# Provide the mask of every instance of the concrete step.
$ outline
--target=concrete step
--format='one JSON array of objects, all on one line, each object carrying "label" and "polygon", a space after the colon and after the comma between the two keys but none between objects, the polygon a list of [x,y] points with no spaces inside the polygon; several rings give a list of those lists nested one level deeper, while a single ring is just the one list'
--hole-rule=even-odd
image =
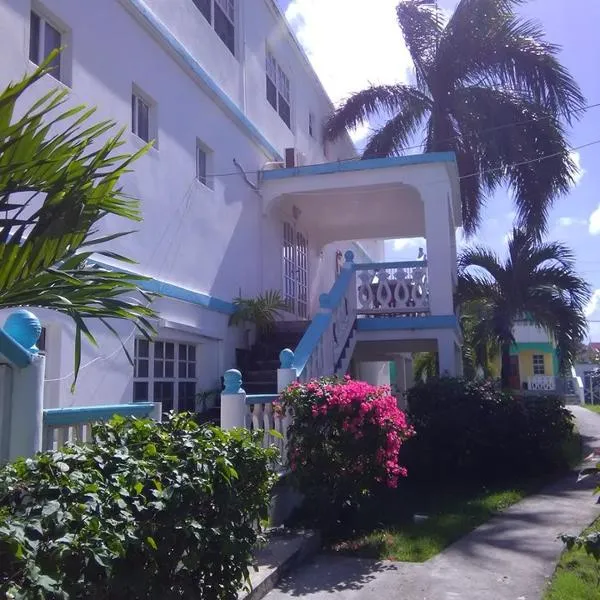
[{"label": "concrete step", "polygon": [[295,567],[312,557],[319,549],[321,544],[320,537],[316,532],[310,531],[293,533],[282,531],[276,531],[268,534],[268,544],[256,552],[254,570],[250,568],[250,590],[243,590],[238,593],[238,600],[259,600],[263,598],[275,587],[282,577]]}]

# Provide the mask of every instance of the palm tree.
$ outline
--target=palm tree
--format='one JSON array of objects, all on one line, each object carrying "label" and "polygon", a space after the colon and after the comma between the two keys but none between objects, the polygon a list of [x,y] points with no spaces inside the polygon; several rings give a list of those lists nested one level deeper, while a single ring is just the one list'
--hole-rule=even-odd
[{"label": "palm tree", "polygon": [[88,319],[97,319],[118,337],[112,319],[132,321],[143,335],[148,336],[154,331],[148,319],[155,314],[149,306],[151,298],[140,289],[141,278],[116,270],[98,269],[93,260],[95,256],[131,263],[128,259],[102,249],[102,245],[128,233],[98,234],[98,225],[107,215],[140,221],[139,203],[124,195],[119,186],[119,179],[143,150],[134,155],[115,153],[122,144],[121,132],[114,136],[109,135],[115,124],[109,121],[89,123],[94,110],[82,106],[64,109],[67,91],[55,89],[44,96],[15,118],[15,105],[45,73],[56,54],[52,53],[39,70],[0,92],[0,309],[24,306],[53,309],[70,317],[76,326],[75,345],[75,379],[80,365],[82,335],[95,345],[95,339],[88,326]]},{"label": "palm tree", "polygon": [[492,378],[497,376],[494,367],[494,359],[499,355],[500,350],[491,330],[491,323],[487,320],[486,305],[481,302],[463,302],[461,309],[460,323],[463,336],[462,356],[464,376],[468,379],[475,379],[480,372],[486,378]]},{"label": "palm tree", "polygon": [[556,242],[544,243],[536,240],[522,230],[514,229],[508,245],[508,257],[502,262],[494,252],[482,247],[467,249],[459,256],[459,274],[457,290],[458,305],[478,301],[480,308],[481,335],[497,343],[501,349],[502,363],[501,375],[503,387],[509,387],[510,361],[510,346],[514,342],[513,329],[515,322],[526,317],[549,333],[554,339],[559,350],[561,371],[565,371],[575,358],[580,343],[587,331],[587,321],[584,315],[584,309],[591,296],[590,287],[574,270],[574,258],[572,252],[564,245]]},{"label": "palm tree", "polygon": [[385,157],[404,153],[415,140],[421,141],[425,152],[454,151],[460,175],[464,226],[468,235],[477,229],[486,198],[499,184],[507,184],[513,189],[517,210],[517,224],[539,235],[545,231],[548,210],[555,198],[569,191],[576,168],[570,156],[561,119],[569,123],[583,110],[585,101],[578,85],[557,59],[558,47],[547,42],[539,24],[516,17],[513,9],[525,0],[461,0],[449,20],[428,0],[402,0],[397,8],[397,18],[414,65],[415,85],[374,85],[349,97],[335,112],[325,125],[325,137],[330,140],[378,115],[389,120],[369,137],[363,158]]}]

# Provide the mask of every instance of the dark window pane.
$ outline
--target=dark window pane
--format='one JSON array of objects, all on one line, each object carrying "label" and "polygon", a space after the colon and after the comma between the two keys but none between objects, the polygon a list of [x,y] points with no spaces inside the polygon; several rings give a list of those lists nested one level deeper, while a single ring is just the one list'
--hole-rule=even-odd
[{"label": "dark window pane", "polygon": [[147,378],[149,375],[149,362],[146,358],[146,360],[142,359],[143,360],[138,360],[137,365],[137,377],[143,378]]},{"label": "dark window pane", "polygon": [[165,378],[174,378],[174,361],[166,361],[165,364]]},{"label": "dark window pane", "polygon": [[155,342],[155,357],[158,358],[163,358],[164,354],[164,343],[162,342]]},{"label": "dark window pane", "polygon": [[148,402],[148,382],[134,382],[133,402]]},{"label": "dark window pane", "polygon": [[175,358],[174,357],[174,353],[175,347],[173,343],[166,343],[165,346],[165,354],[166,358],[171,359]]},{"label": "dark window pane", "polygon": [[30,38],[29,57],[32,62],[39,65],[40,59],[40,19],[38,15],[31,11],[30,18]]},{"label": "dark window pane", "polygon": [[266,92],[268,101],[275,110],[277,110],[277,92],[275,84],[274,84],[267,75],[266,82]]},{"label": "dark window pane", "polygon": [[46,328],[42,326],[40,337],[37,343],[37,346],[40,352],[46,352],[47,348],[46,347]]},{"label": "dark window pane", "polygon": [[136,356],[145,358],[149,356],[149,344],[148,340],[137,340],[136,344],[137,344]]},{"label": "dark window pane", "polygon": [[173,409],[174,397],[174,384],[171,382],[154,382],[154,402],[162,402],[162,408],[164,412],[169,411]]},{"label": "dark window pane", "polygon": [[[199,147],[197,147],[197,179],[205,185],[207,184],[207,159],[206,152]],[[180,345],[180,347],[185,347],[185,345]]]},{"label": "dark window pane", "polygon": [[281,94],[279,94],[279,113],[282,119],[286,124],[287,126],[291,128],[291,115],[290,106],[285,100]]},{"label": "dark window pane", "polygon": [[163,362],[159,360],[155,360],[154,363],[154,377],[157,378],[161,378],[165,375],[164,374]]},{"label": "dark window pane", "polygon": [[225,44],[231,52],[231,53],[235,55],[235,30],[234,26],[218,4],[215,4],[215,20],[214,27],[217,34]]},{"label": "dark window pane", "polygon": [[207,20],[208,22],[212,24],[212,0],[193,0],[194,3],[199,10]]},{"label": "dark window pane", "polygon": [[195,384],[186,382],[180,382],[178,386],[178,391],[179,395],[178,400],[178,409],[180,412],[183,411],[195,412],[195,398],[196,394],[195,389]]},{"label": "dark window pane", "polygon": [[185,344],[179,344],[179,361],[183,361],[187,360],[187,345]]},{"label": "dark window pane", "polygon": [[[44,58],[48,56],[52,51],[61,47],[61,35],[56,29],[46,22],[45,27],[45,37]],[[56,56],[49,65],[49,67],[53,76],[60,80],[61,79],[60,68],[60,56]]]},{"label": "dark window pane", "polygon": [[197,360],[196,359],[196,347],[192,345],[190,346],[188,346],[188,360],[193,361]]},{"label": "dark window pane", "polygon": [[137,98],[134,93],[133,95],[132,93],[132,126],[132,132],[137,134]]},{"label": "dark window pane", "polygon": [[196,363],[192,362],[188,364],[188,378],[190,379],[195,378],[195,364]]},{"label": "dark window pane", "polygon": [[184,379],[186,378],[187,368],[187,363],[185,362],[181,362],[180,360],[178,370],[178,374],[179,378]]},{"label": "dark window pane", "polygon": [[142,100],[139,97],[137,100],[137,135],[145,141],[150,141],[149,126],[149,106]]}]

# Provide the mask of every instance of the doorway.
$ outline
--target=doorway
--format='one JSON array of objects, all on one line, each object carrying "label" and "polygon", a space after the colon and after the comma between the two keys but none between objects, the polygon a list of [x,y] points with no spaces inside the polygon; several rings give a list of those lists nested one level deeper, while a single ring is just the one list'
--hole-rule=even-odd
[{"label": "doorway", "polygon": [[283,222],[283,289],[284,297],[289,306],[290,312],[300,319],[308,319],[309,278],[308,261],[308,240],[305,234],[294,225],[288,222]]}]

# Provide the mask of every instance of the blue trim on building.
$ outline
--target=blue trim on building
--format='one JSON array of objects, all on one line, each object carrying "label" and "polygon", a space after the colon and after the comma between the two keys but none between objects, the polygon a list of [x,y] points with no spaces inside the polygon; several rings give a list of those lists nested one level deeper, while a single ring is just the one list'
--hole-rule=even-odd
[{"label": "blue trim on building", "polygon": [[402,268],[412,268],[427,267],[428,263],[427,260],[418,260],[416,261],[410,261],[388,262],[355,264],[355,270],[359,271],[370,270],[399,269]]},{"label": "blue trim on building", "polygon": [[293,369],[294,367],[298,376],[302,373],[312,353],[315,349],[324,333],[326,332],[333,317],[331,312],[319,313],[315,315],[305,333],[294,351]]},{"label": "blue trim on building", "polygon": [[261,404],[266,404],[271,403],[279,399],[279,394],[258,394],[256,395],[247,395],[245,401],[246,405]]},{"label": "blue trim on building", "polygon": [[164,41],[186,65],[202,82],[221,104],[226,111],[231,114],[238,126],[245,130],[255,143],[259,145],[263,151],[277,161],[282,161],[283,157],[279,153],[222,89],[218,85],[185,47],[171,32],[167,27],[151,10],[143,0],[128,0],[129,4],[143,17],[146,22]]},{"label": "blue trim on building", "polygon": [[459,322],[456,315],[432,315],[421,317],[410,317],[406,316],[398,317],[357,318],[357,327],[358,331],[375,331],[398,330],[416,330],[439,329],[450,329],[459,330]]},{"label": "blue trim on building", "polygon": [[403,156],[362,160],[358,159],[350,161],[326,163],[293,168],[271,170],[263,172],[263,180],[277,180],[291,177],[329,174],[388,168],[413,165],[437,163],[451,163],[456,164],[456,158],[454,152],[438,152]]},{"label": "blue trim on building", "polygon": [[138,282],[139,287],[145,291],[151,293],[155,293],[167,297],[180,300],[204,307],[210,310],[224,314],[231,315],[235,311],[235,307],[233,303],[217,298],[205,293],[195,291],[170,283],[147,276],[93,259],[90,260],[92,262],[101,267],[110,271],[117,270],[139,277],[145,277],[145,279]]},{"label": "blue trim on building", "polygon": [[117,415],[124,417],[134,417],[141,418],[148,417],[154,409],[154,403],[137,403],[133,404],[106,405],[83,407],[49,409],[45,409],[43,413],[44,425],[51,426],[67,426],[76,425],[108,420]]},{"label": "blue trim on building", "polygon": [[0,328],[0,355],[4,356],[13,364],[19,368],[24,368],[30,365],[32,361],[32,355],[28,350],[23,347],[10,336]]}]

